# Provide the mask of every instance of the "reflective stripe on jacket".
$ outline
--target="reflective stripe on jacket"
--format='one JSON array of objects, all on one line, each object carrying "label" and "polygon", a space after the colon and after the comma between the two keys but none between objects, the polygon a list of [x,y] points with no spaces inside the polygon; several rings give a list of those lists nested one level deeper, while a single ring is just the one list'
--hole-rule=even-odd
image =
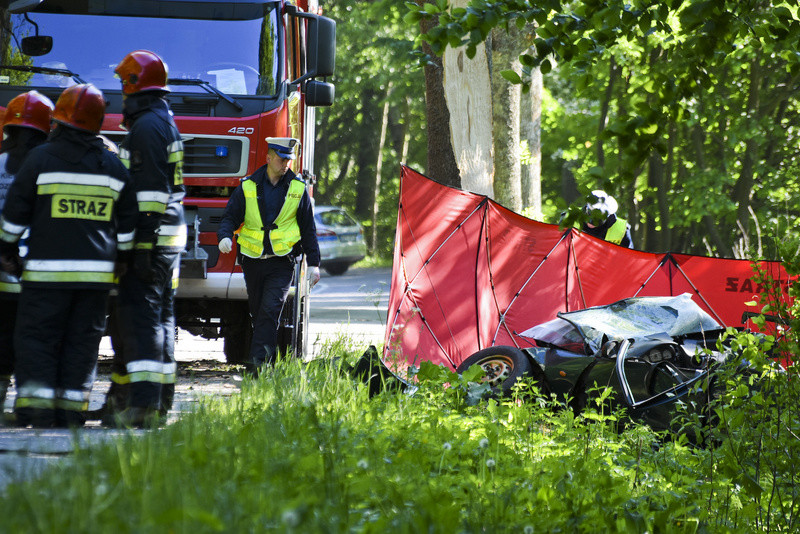
[{"label": "reflective stripe on jacket", "polygon": [[152,95],[134,95],[125,103],[131,125],[128,132],[119,149],[119,158],[130,172],[136,192],[137,205],[142,216],[136,232],[135,249],[157,249],[161,252],[180,252],[186,247],[187,235],[183,205],[185,194],[183,175],[184,145],[165,100]]},{"label": "reflective stripe on jacket", "polygon": [[[291,251],[294,245],[300,241],[300,230],[296,217],[299,204],[305,189],[305,184],[299,180],[292,180],[280,212],[273,223],[273,227],[268,233],[274,255],[285,256]],[[257,197],[257,185],[251,180],[246,180],[241,184],[245,199],[245,214],[243,226],[240,231],[238,241],[242,253],[248,257],[257,258],[263,254],[265,232]]]},{"label": "reflective stripe on jacket", "polygon": [[18,294],[21,290],[21,286],[18,278],[4,271],[0,271],[0,293],[14,294]]},{"label": "reflective stripe on jacket", "polygon": [[18,243],[27,227],[31,231],[26,243],[28,249],[22,283],[46,287],[56,284],[64,288],[110,289],[114,283],[114,266],[120,255],[131,252],[139,213],[128,173],[115,155],[106,150],[98,137],[65,127],[56,131],[47,142],[31,150],[10,188],[0,224],[0,239],[11,244]]}]

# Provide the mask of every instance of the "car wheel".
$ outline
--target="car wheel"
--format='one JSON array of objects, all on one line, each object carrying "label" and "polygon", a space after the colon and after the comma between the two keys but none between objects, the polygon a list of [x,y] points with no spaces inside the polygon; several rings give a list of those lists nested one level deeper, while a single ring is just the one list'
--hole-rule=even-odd
[{"label": "car wheel", "polygon": [[335,276],[343,275],[347,271],[350,266],[346,263],[332,263],[334,264],[329,264],[324,267],[324,270],[329,274]]},{"label": "car wheel", "polygon": [[483,380],[492,387],[493,392],[503,395],[509,394],[515,383],[521,378],[532,373],[532,363],[525,353],[516,347],[506,346],[493,346],[479,351],[466,358],[457,368],[457,373],[462,373],[472,366],[477,365],[481,366],[486,374]]}]

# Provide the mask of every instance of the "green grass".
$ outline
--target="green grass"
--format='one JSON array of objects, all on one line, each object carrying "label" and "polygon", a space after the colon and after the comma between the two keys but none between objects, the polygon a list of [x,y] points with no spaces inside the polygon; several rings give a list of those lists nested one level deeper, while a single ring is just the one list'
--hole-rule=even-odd
[{"label": "green grass", "polygon": [[[47,472],[41,479],[9,485],[0,503],[0,532],[112,532],[116,533],[293,532],[723,532],[774,529],[796,531],[798,508],[793,480],[796,447],[785,430],[781,461],[766,469],[763,433],[760,451],[743,436],[715,449],[693,449],[679,442],[665,441],[646,428],[634,426],[619,434],[615,429],[616,418],[598,412],[581,418],[540,401],[470,402],[468,380],[444,369],[424,365],[416,393],[386,392],[370,399],[364,385],[350,379],[339,367],[353,362],[354,356],[346,342],[329,346],[326,359],[305,365],[292,361],[282,363],[255,380],[244,380],[240,394],[228,399],[208,399],[194,412],[162,430],[128,434],[110,445],[75,451],[74,460]],[[780,489],[780,498],[767,502],[773,488]],[[798,431],[794,415],[789,428]],[[760,460],[763,471],[752,471]]]},{"label": "green grass", "polygon": [[353,265],[352,268],[391,268],[393,260],[391,256],[384,257],[382,256],[374,256],[370,255],[361,260]]}]

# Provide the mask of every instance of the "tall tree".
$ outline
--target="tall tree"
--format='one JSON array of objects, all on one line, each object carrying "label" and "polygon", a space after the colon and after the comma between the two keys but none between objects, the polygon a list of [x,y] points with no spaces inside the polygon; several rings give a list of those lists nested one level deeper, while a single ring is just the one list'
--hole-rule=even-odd
[{"label": "tall tree", "polygon": [[[514,25],[537,24],[536,53],[522,55],[523,73],[520,82],[529,83],[524,68],[540,66],[546,77],[558,59],[558,72],[547,77],[549,86],[557,76],[565,81],[559,103],[572,110],[580,97],[587,104],[577,113],[564,115],[567,122],[554,128],[573,128],[564,145],[546,149],[557,156],[568,175],[573,174],[582,191],[603,186],[619,197],[635,227],[634,242],[647,249],[676,248],[687,251],[742,256],[749,246],[757,249],[764,221],[774,226],[781,218],[799,211],[789,192],[797,190],[797,133],[800,117],[797,95],[800,60],[797,45],[800,35],[797,2],[761,0],[645,0],[633,3],[622,0],[560,2],[472,0],[467,9],[440,10],[435,16],[438,24],[425,35],[433,47],[473,46],[494,38],[494,28]],[[594,129],[575,128],[588,119],[596,121]],[[586,135],[593,130],[600,136]]]},{"label": "tall tree", "polygon": [[[427,150],[424,130],[425,104],[424,78],[413,52],[415,45],[402,19],[406,12],[406,7],[391,0],[327,0],[321,2],[326,14],[337,22],[337,43],[336,100],[332,107],[317,110],[316,172],[320,179],[315,192],[316,201],[321,204],[334,204],[346,208],[364,224],[367,236],[375,231],[377,239],[377,253],[387,255],[392,249],[398,194],[399,164],[403,162],[417,168],[424,168]],[[385,104],[388,104],[387,139],[383,144],[379,142]],[[381,166],[379,183],[378,164],[379,160]]]},{"label": "tall tree", "polygon": [[[519,77],[522,71],[518,57],[520,52],[531,46],[532,33],[513,27],[497,31],[484,47],[482,42],[461,47],[452,41],[450,49],[433,39],[423,41],[422,46],[427,55],[426,78],[426,93],[429,135],[439,135],[441,139],[429,140],[429,146],[438,145],[438,150],[429,152],[429,168],[441,168],[444,177],[433,174],[438,180],[475,192],[491,196],[512,209],[521,210],[522,206],[520,120],[521,92],[519,87],[508,83],[506,76]],[[434,15],[443,11],[448,5],[445,0],[429,3],[418,0],[416,8],[412,9],[406,19],[410,22],[419,20],[423,35],[443,33],[441,27],[433,25]],[[466,12],[467,0],[455,0],[452,4],[454,11]],[[448,120],[446,130],[439,122]],[[443,74],[439,86],[439,66]],[[451,169],[454,159],[456,170]],[[450,159],[450,149],[454,157]]]}]

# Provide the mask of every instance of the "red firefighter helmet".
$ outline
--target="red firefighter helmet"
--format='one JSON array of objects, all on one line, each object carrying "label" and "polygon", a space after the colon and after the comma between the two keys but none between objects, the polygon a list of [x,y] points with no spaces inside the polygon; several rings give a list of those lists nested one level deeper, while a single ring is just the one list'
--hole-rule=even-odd
[{"label": "red firefighter helmet", "polygon": [[106,103],[102,92],[92,84],[78,84],[64,90],[56,102],[53,120],[60,123],[77,129],[99,134],[105,113]]},{"label": "red firefighter helmet", "polygon": [[50,125],[53,115],[54,106],[51,100],[39,92],[33,90],[14,97],[8,104],[3,122],[3,129],[7,126],[15,126],[35,129],[41,131],[46,134],[50,131]]},{"label": "red firefighter helmet", "polygon": [[127,95],[134,94],[145,91],[170,91],[167,86],[168,70],[167,66],[157,54],[146,50],[137,50],[130,53],[117,65],[115,72],[121,80],[123,93]]}]

